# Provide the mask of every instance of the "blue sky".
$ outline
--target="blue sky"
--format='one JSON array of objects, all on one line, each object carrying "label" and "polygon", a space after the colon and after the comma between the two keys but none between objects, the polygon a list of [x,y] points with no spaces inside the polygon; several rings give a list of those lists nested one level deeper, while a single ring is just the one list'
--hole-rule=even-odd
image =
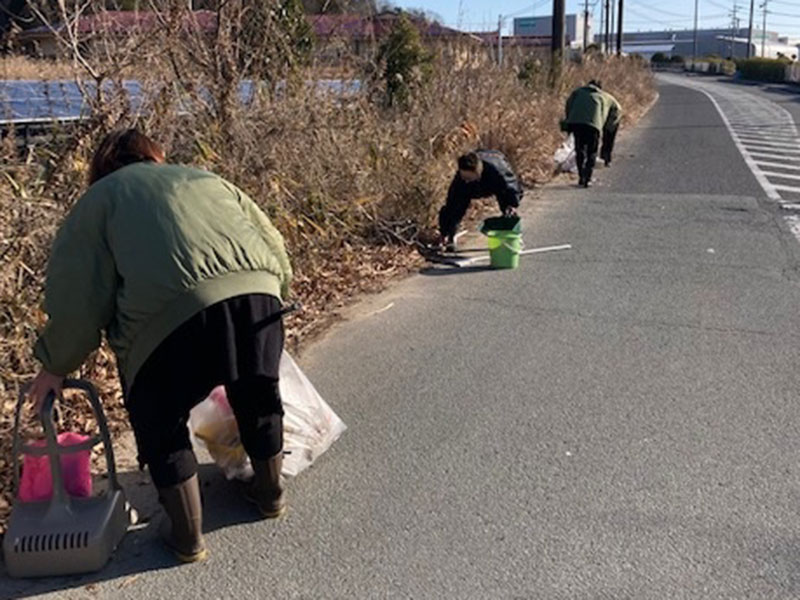
[{"label": "blue sky", "polygon": [[[515,16],[547,15],[552,13],[552,0],[395,0],[394,4],[408,8],[420,8],[439,14],[445,24],[471,30],[483,30],[496,29],[498,16],[519,13]],[[658,29],[684,29],[693,27],[694,0],[625,0],[625,11],[626,31]],[[767,30],[800,37],[800,0],[769,0]],[[730,26],[734,0],[699,0],[700,27]],[[750,0],[738,0],[739,13],[741,17],[741,26],[745,27],[749,18]],[[584,2],[580,0],[567,0],[567,13],[573,13],[583,9]],[[590,0],[590,12],[594,13],[595,23],[599,17],[601,0]],[[755,24],[760,25],[762,17],[760,6],[764,0],[756,0]],[[511,17],[505,27],[510,28]]]}]

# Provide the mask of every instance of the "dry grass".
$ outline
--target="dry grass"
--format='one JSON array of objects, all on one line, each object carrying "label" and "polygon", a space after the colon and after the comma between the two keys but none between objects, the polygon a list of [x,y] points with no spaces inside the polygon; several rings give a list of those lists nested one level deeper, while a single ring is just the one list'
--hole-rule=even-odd
[{"label": "dry grass", "polygon": [[69,79],[75,76],[75,67],[69,62],[62,60],[35,59],[24,56],[12,55],[8,56],[0,56],[0,79],[13,80],[46,80]]},{"label": "dry grass", "polygon": [[[388,280],[408,273],[416,264],[412,243],[421,230],[431,226],[452,174],[454,156],[477,145],[504,150],[528,184],[546,181],[552,174],[552,155],[562,138],[558,125],[566,92],[590,78],[602,78],[625,107],[627,121],[634,120],[656,94],[648,70],[630,60],[599,60],[568,66],[556,90],[539,80],[528,87],[521,85],[512,67],[499,71],[485,58],[475,58],[467,66],[446,55],[440,58],[432,81],[407,111],[389,111],[374,101],[369,91],[347,98],[316,93],[311,85],[291,85],[280,94],[261,94],[247,107],[230,98],[239,79],[221,81],[217,73],[197,67],[196,49],[188,45],[173,44],[173,56],[151,55],[140,58],[145,102],[144,118],[133,115],[124,95],[114,91],[95,105],[96,117],[65,135],[38,145],[20,158],[7,137],[0,172],[0,477],[0,524],[4,521],[10,495],[10,419],[20,385],[37,371],[30,349],[45,318],[39,309],[43,271],[54,230],[83,188],[88,158],[98,138],[111,127],[138,124],[165,144],[173,160],[200,165],[235,181],[266,209],[285,236],[297,273],[293,291],[308,309],[290,320],[290,347],[318,332],[335,311],[361,292],[379,290]],[[89,360],[80,374],[98,383],[104,396],[106,410],[115,432],[126,426],[111,353],[104,347]],[[64,411],[64,425],[79,429],[88,427],[84,411]],[[30,78],[86,76],[78,72],[53,74],[36,71]],[[192,118],[178,116],[175,107],[191,101]],[[11,59],[16,73],[23,74],[30,61]],[[316,71],[301,72],[297,80],[314,80]],[[211,98],[198,92],[199,88],[211,91]]]}]

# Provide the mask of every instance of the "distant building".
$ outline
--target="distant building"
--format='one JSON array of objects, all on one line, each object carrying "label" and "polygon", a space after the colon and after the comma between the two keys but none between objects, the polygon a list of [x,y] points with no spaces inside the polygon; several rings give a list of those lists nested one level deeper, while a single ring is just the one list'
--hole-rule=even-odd
[{"label": "distant building", "polygon": [[[115,38],[122,40],[135,33],[144,34],[158,30],[162,24],[157,14],[149,11],[107,11],[96,14],[86,15],[79,18],[73,26],[82,48],[89,51],[105,38]],[[64,54],[58,37],[64,33],[64,24],[58,24],[52,29],[47,26],[41,26],[23,31],[18,37],[18,42],[26,53],[43,58],[55,58]],[[206,10],[199,10],[186,16],[182,25],[183,30],[199,32],[205,35],[212,35],[216,28],[216,13]]]},{"label": "distant building", "polygon": [[[553,21],[552,16],[540,16],[538,17],[527,17],[515,18],[513,22],[513,30],[514,36],[536,37],[540,38],[552,36]],[[583,48],[585,29],[585,19],[583,13],[579,14],[566,15],[565,30],[566,41],[567,45],[573,48]],[[592,21],[590,16],[588,23],[588,40],[592,40]]]},{"label": "distant building", "polygon": [[[693,55],[694,39],[694,30],[684,30],[678,31],[666,30],[644,32],[624,33],[622,40],[623,52],[630,54],[637,54],[649,59],[656,53],[661,53],[669,57],[678,55],[688,59]],[[747,54],[747,46],[748,30],[743,28],[736,30],[727,28],[697,30],[697,58],[715,55],[724,58],[745,58]],[[765,36],[761,30],[753,30],[750,56],[762,56],[762,40],[763,42],[763,55],[769,58],[777,58],[780,54],[789,58],[799,55],[797,45],[789,43],[789,38],[767,30]],[[601,36],[597,35],[594,40],[601,43]],[[612,36],[612,47],[616,42],[616,36]]]},{"label": "distant building", "polygon": [[[355,57],[365,58],[375,51],[379,43],[390,33],[400,17],[400,13],[389,11],[370,16],[346,14],[322,15],[306,15],[315,35],[317,56],[325,62],[333,63]],[[438,23],[414,16],[406,15],[414,26],[419,30],[422,40],[430,47],[474,46],[484,47],[484,42],[480,37],[474,34],[446,27]]]},{"label": "distant building", "polygon": [[[388,11],[370,16],[355,14],[307,15],[307,19],[314,33],[317,58],[324,63],[336,64],[354,58],[362,58],[370,56],[395,25],[400,16],[398,12]],[[94,45],[109,37],[116,37],[122,40],[133,34],[142,34],[158,30],[162,23],[156,13],[147,11],[108,11],[94,15],[86,15],[77,20],[75,27],[82,48],[91,52]],[[475,35],[450,28],[412,15],[408,17],[413,25],[418,29],[424,42],[433,48],[469,47],[484,47],[483,41]],[[19,43],[28,54],[46,58],[55,58],[63,53],[58,37],[62,30],[63,25],[56,25],[55,32],[44,26],[28,30],[19,35]],[[212,37],[217,27],[217,15],[214,11],[202,10],[185,17],[184,29],[198,31]]]}]

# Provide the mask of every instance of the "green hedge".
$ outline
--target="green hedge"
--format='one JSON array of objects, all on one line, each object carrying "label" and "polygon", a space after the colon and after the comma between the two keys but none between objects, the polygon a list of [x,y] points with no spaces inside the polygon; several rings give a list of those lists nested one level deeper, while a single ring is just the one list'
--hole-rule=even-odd
[{"label": "green hedge", "polygon": [[707,57],[699,58],[696,63],[686,63],[686,69],[690,71],[698,71],[710,74],[733,75],[736,70],[736,66],[734,62],[726,59],[722,59],[717,56],[709,56]]},{"label": "green hedge", "polygon": [[787,59],[750,58],[735,61],[739,72],[744,79],[774,83],[779,83],[785,81],[786,66],[792,62]]},{"label": "green hedge", "polygon": [[711,59],[709,66],[709,73],[732,75],[736,72],[736,65],[733,61],[725,59]]}]

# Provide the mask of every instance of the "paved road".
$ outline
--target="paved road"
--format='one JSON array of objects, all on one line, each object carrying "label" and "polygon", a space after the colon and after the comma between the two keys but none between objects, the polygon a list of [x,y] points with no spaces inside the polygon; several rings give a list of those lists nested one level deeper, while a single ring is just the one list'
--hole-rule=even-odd
[{"label": "paved road", "polygon": [[128,537],[118,557],[88,590],[89,579],[21,585],[0,581],[15,596],[51,590],[53,598],[455,598],[597,599],[800,598],[800,418],[797,338],[800,328],[799,248],[776,201],[768,198],[732,141],[722,117],[704,93],[664,83],[656,109],[623,139],[614,168],[600,171],[595,189],[556,187],[525,203],[525,236],[528,247],[572,243],[574,250],[526,257],[517,272],[437,270],[415,277],[359,307],[351,318],[303,358],[308,373],[351,428],[319,464],[292,483],[292,514],[280,523],[247,523],[247,507],[210,471],[204,471],[211,559],[207,564],[175,568],[146,529]]},{"label": "paved road", "polygon": [[[720,113],[739,151],[768,197],[786,204],[796,203],[800,198],[800,137],[796,123],[800,110],[795,106],[800,90],[793,87],[743,85],[727,80],[726,84],[721,81],[675,75],[661,76],[666,81],[699,90],[707,95]],[[789,98],[796,100],[790,103]]]}]

